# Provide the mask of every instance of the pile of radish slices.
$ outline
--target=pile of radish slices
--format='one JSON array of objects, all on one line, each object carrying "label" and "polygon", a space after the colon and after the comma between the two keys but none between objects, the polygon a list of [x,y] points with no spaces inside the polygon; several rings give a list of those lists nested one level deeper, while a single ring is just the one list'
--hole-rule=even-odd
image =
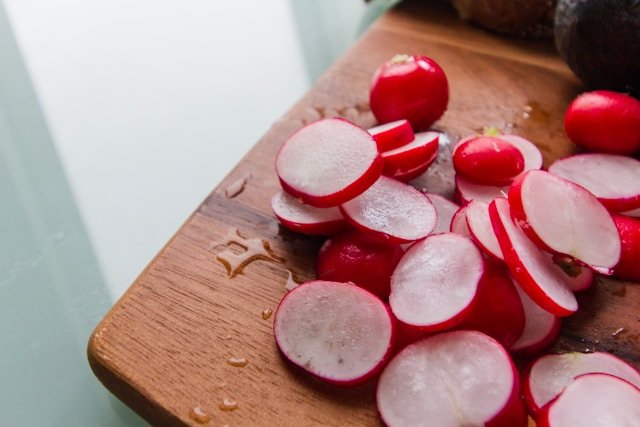
[{"label": "pile of radish slices", "polygon": [[573,426],[598,419],[599,425],[640,425],[640,373],[630,365],[612,355],[569,353],[543,356],[527,365],[521,378],[511,356],[531,358],[539,355],[557,340],[563,318],[579,310],[575,294],[591,287],[595,273],[640,279],[640,221],[627,215],[640,210],[640,161],[612,154],[582,154],[559,160],[543,172],[542,156],[534,144],[516,135],[476,135],[460,140],[451,154],[456,174],[455,203],[441,196],[422,192],[406,183],[426,171],[438,155],[438,132],[415,132],[405,119],[365,130],[343,119],[324,119],[305,126],[286,141],[277,155],[276,170],[283,189],[272,197],[272,209],[284,227],[300,233],[329,236],[317,258],[317,280],[298,286],[283,297],[274,319],[275,342],[286,359],[313,376],[338,386],[355,386],[377,377],[377,406],[384,423],[391,426],[526,426],[528,412],[540,425]]}]

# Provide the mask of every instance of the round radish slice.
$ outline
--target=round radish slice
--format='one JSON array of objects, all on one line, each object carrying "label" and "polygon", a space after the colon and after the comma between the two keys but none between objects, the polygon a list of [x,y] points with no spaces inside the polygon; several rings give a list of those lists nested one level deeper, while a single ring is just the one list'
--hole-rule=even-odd
[{"label": "round radish slice", "polygon": [[624,361],[608,353],[599,352],[591,353],[583,353],[573,352],[571,353],[545,355],[536,360],[523,371],[522,380],[523,394],[525,398],[525,403],[534,416],[543,406],[557,397],[562,391],[569,384],[578,376],[590,373],[603,373],[615,376],[625,380],[640,388],[640,373]]},{"label": "round radish slice", "polygon": [[336,206],[353,198],[365,191],[380,176],[382,169],[382,160],[378,153],[377,147],[373,139],[366,131],[343,119],[323,119],[307,125],[292,135],[281,148],[276,159],[276,170],[282,186],[288,193],[300,198],[306,203],[318,207],[327,207]]},{"label": "round radish slice", "polygon": [[504,260],[503,255],[491,223],[488,210],[488,203],[474,200],[466,206],[466,218],[468,229],[474,242],[478,245],[483,252],[495,260],[500,261]]},{"label": "round radish slice", "polygon": [[423,164],[420,165],[414,169],[402,172],[394,175],[390,175],[390,177],[403,182],[408,182],[413,180],[424,174],[435,161],[438,156],[438,151],[430,157],[425,160]]},{"label": "round radish slice", "polygon": [[519,394],[518,376],[510,357],[498,342],[484,334],[474,331],[455,331],[435,335],[408,346],[392,359],[381,375],[377,386],[376,399],[379,412],[385,424],[390,427],[435,426],[469,426],[522,427],[527,425],[527,419]]},{"label": "round radish slice", "polygon": [[520,356],[524,356],[529,357],[540,353],[553,344],[557,339],[559,335],[561,326],[561,319],[555,316],[542,308],[532,300],[526,294],[516,282],[515,287],[521,300],[523,306],[525,318],[525,325],[522,334],[516,342],[509,348],[511,352]]},{"label": "round radish slice", "polygon": [[482,256],[470,239],[453,233],[442,233],[433,235],[411,246],[400,261],[391,278],[391,292],[389,298],[391,308],[395,316],[402,322],[417,329],[428,331],[444,330],[462,322],[469,314],[478,292],[478,286],[484,270],[484,264]]},{"label": "round radish slice", "polygon": [[569,181],[544,171],[529,171],[512,184],[508,196],[512,215],[522,226],[527,235],[541,248],[556,254],[569,256],[603,274],[610,274],[612,268],[619,262],[621,247],[620,238],[614,222],[605,207],[587,190]]},{"label": "round radish slice", "polygon": [[272,197],[271,206],[274,213],[285,227],[293,231],[309,234],[329,235],[344,229],[347,225],[337,207],[327,208],[318,208],[304,204],[292,196],[280,190]]},{"label": "round radish slice", "polygon": [[384,161],[383,174],[387,176],[393,176],[405,174],[422,166],[435,155],[437,156],[439,134],[435,132],[422,132],[415,135],[415,139],[411,142],[398,148],[392,150],[386,151],[381,154]]},{"label": "round radish slice", "polygon": [[414,132],[409,122],[403,119],[387,123],[368,129],[368,133],[372,136],[376,143],[380,152],[391,150],[411,142],[414,138]]},{"label": "round radish slice", "polygon": [[634,281],[640,281],[640,219],[633,218],[621,215],[614,215],[613,218],[620,235],[622,244],[622,248],[620,260],[614,268],[614,276],[622,279]]},{"label": "round radish slice", "polygon": [[575,379],[562,393],[558,398],[543,408],[537,420],[538,427],[575,427],[579,426],[600,427],[640,427],[640,389],[621,379],[607,374],[587,374]]},{"label": "round radish slice", "polygon": [[274,321],[274,334],[278,348],[288,360],[313,375],[327,382],[343,386],[360,384],[377,374],[385,364],[392,348],[392,319],[386,306],[374,295],[352,284],[323,281],[312,281],[297,287],[285,295],[277,309]]},{"label": "round radish slice", "polygon": [[437,220],[436,210],[430,200],[415,188],[393,179],[381,176],[369,189],[359,196],[342,205],[340,209],[343,215],[351,224],[365,232],[384,238],[397,243],[405,243],[426,237],[435,227]]},{"label": "round radish slice", "polygon": [[575,312],[578,307],[576,298],[566,284],[561,272],[556,269],[546,255],[529,240],[522,230],[517,227],[511,218],[509,202],[505,199],[499,198],[491,203],[489,207],[490,218],[495,231],[506,263],[511,273],[522,288],[535,302],[543,308],[558,316],[566,316]]},{"label": "round radish slice", "polygon": [[593,153],[591,154],[582,154],[569,157],[554,162],[549,168],[549,172],[582,186],[595,195],[610,211],[619,212],[640,208],[640,161],[630,157],[608,154]]},{"label": "round radish slice", "polygon": [[439,195],[428,193],[424,193],[431,201],[436,209],[437,217],[437,223],[432,233],[450,232],[451,222],[454,215],[460,208],[458,205]]},{"label": "round radish slice", "polygon": [[452,218],[451,222],[450,231],[457,234],[471,238],[471,234],[467,224],[466,217],[466,206],[461,208],[456,212]]},{"label": "round radish slice", "polygon": [[639,209],[635,209],[631,211],[622,212],[621,214],[627,216],[640,218],[640,207]]},{"label": "round radish slice", "polygon": [[505,140],[489,136],[480,136],[456,145],[452,157],[454,169],[469,180],[479,184],[490,185],[502,185],[510,183],[513,179],[524,170],[524,158],[520,150]]},{"label": "round radish slice", "polygon": [[543,165],[543,158],[541,153],[537,146],[525,138],[515,135],[507,134],[502,135],[497,135],[497,137],[510,143],[521,151],[524,159],[524,168],[523,172],[530,170],[534,170],[541,169]]},{"label": "round radish slice", "polygon": [[474,200],[483,201],[481,202],[489,203],[497,197],[507,197],[508,187],[489,186],[476,184],[468,180],[461,176],[456,175],[455,180],[455,200],[464,205]]},{"label": "round radish slice", "polygon": [[589,268],[576,265],[572,263],[569,263],[564,260],[555,260],[552,254],[548,254],[549,258],[557,269],[562,272],[562,275],[568,287],[574,292],[581,292],[585,291],[591,287],[595,279],[595,273]]}]

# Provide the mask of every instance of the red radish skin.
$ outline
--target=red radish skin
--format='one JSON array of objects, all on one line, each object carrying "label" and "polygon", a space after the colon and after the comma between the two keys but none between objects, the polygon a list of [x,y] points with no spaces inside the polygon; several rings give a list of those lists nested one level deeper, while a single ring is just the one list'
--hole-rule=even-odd
[{"label": "red radish skin", "polygon": [[271,204],[272,210],[283,226],[293,231],[311,235],[330,235],[345,229],[347,224],[337,207],[329,208],[318,208],[304,204],[292,196],[281,190],[272,197]]},{"label": "red radish skin", "polygon": [[524,158],[520,150],[507,141],[494,137],[482,136],[467,141],[457,146],[453,154],[453,165],[457,173],[478,184],[499,186],[508,184],[524,170]]},{"label": "red radish skin", "polygon": [[482,256],[470,239],[453,233],[439,233],[413,244],[402,257],[391,278],[391,292],[389,298],[390,306],[397,319],[409,328],[427,332],[434,332],[451,328],[459,324],[469,316],[477,298],[484,269],[484,262]]},{"label": "red radish skin", "polygon": [[640,389],[622,379],[604,373],[594,373],[580,376],[567,386],[559,397],[542,408],[536,420],[538,427],[574,427],[578,426],[601,427],[635,427],[640,426]]},{"label": "red radish skin", "polygon": [[423,166],[430,161],[435,160],[434,156],[437,156],[438,150],[438,142],[439,134],[435,132],[422,132],[416,134],[413,141],[400,147],[382,153],[383,163],[384,161],[383,175],[393,177],[399,175],[404,175]]},{"label": "red radish skin", "polygon": [[548,167],[549,172],[575,183],[585,188],[598,198],[607,209],[613,212],[621,212],[640,208],[640,161],[629,157],[609,154],[590,153],[577,155],[558,160]]},{"label": "red radish skin", "polygon": [[451,222],[454,215],[460,208],[457,204],[439,195],[430,193],[423,193],[432,201],[437,213],[437,223],[432,233],[450,232]]},{"label": "red radish skin", "polygon": [[495,261],[505,261],[498,241],[494,231],[492,225],[488,210],[488,203],[477,201],[472,201],[466,207],[465,215],[468,229],[473,240],[485,254]]},{"label": "red radish skin", "polygon": [[347,221],[360,230],[371,235],[397,243],[405,243],[423,238],[430,234],[436,225],[437,219],[436,210],[429,199],[413,187],[393,179],[382,176],[364,193],[352,200],[340,206],[341,212]]},{"label": "red radish skin", "polygon": [[274,318],[274,333],[277,346],[286,359],[310,374],[326,382],[340,386],[353,386],[361,384],[376,376],[386,364],[392,353],[393,321],[387,306],[371,293],[352,284],[324,281],[312,281],[299,286],[285,295],[279,305]]},{"label": "red radish skin", "polygon": [[383,300],[387,300],[390,292],[390,277],[405,251],[397,244],[393,244],[364,234],[356,230],[351,230],[327,239],[319,251],[316,266],[316,274],[318,279],[323,280],[341,282],[351,282],[369,291]]},{"label": "red radish skin", "polygon": [[614,268],[614,277],[635,282],[640,282],[640,219],[638,219],[622,215],[613,215],[613,219],[620,234],[622,245],[621,255],[619,263]]},{"label": "red radish skin", "polygon": [[381,174],[383,163],[374,140],[366,131],[343,119],[323,119],[305,126],[290,137],[279,150],[276,160],[276,170],[282,186],[285,191],[307,204],[318,207],[330,207],[339,205],[359,195],[372,185]]},{"label": "red radish skin", "polygon": [[506,263],[512,275],[529,297],[546,310],[557,316],[567,316],[573,314],[578,308],[577,300],[558,271],[548,257],[531,242],[520,228],[511,220],[509,203],[506,199],[500,198],[493,201],[489,207],[490,218],[499,242]]},{"label": "red radish skin", "polygon": [[633,367],[626,362],[609,353],[598,352],[592,353],[583,353],[573,352],[571,353],[544,355],[530,364],[523,370],[521,383],[526,405],[532,415],[536,415],[542,407],[554,399],[578,376],[590,373],[603,373],[615,376],[625,380],[640,388],[640,373]]},{"label": "red radish skin", "polygon": [[564,126],[568,137],[577,145],[585,150],[622,155],[631,155],[640,149],[640,102],[634,98],[625,94],[608,91],[594,91],[585,93],[577,97],[569,106],[565,114]]},{"label": "red radish skin", "polygon": [[614,222],[605,207],[588,191],[578,185],[545,171],[529,171],[515,181],[510,188],[508,195],[512,215],[530,239],[542,249],[555,254],[569,257],[603,274],[610,274],[612,269],[619,262],[621,249],[619,236]]},{"label": "red radish skin", "polygon": [[456,175],[455,180],[455,193],[454,198],[460,205],[464,206],[474,200],[490,203],[493,200],[498,197],[506,197],[508,192],[509,187],[491,186],[482,185],[474,183],[461,176]]},{"label": "red radish skin", "polygon": [[461,208],[456,212],[452,218],[451,223],[450,232],[458,234],[470,238],[471,238],[471,233],[468,227],[468,224],[466,220],[466,206]]},{"label": "red radish skin", "polygon": [[371,134],[377,145],[379,152],[382,152],[394,149],[409,143],[413,140],[415,136],[410,124],[407,120],[404,119],[382,124],[367,130],[369,134]]},{"label": "red radish skin", "polygon": [[408,346],[392,359],[381,375],[377,386],[376,399],[379,412],[386,426],[423,426],[428,420],[428,425],[439,426],[460,426],[523,427],[527,425],[527,418],[520,395],[518,374],[508,354],[500,344],[489,336],[476,331],[454,331],[434,335]]},{"label": "red radish skin", "polygon": [[543,164],[543,158],[541,153],[537,146],[528,140],[518,135],[507,134],[497,135],[497,137],[510,143],[514,146],[519,149],[523,156],[524,160],[524,168],[523,172],[530,170],[537,170],[542,168]]},{"label": "red radish skin", "polygon": [[379,122],[383,123],[406,118],[411,124],[414,130],[428,130],[431,125],[442,116],[447,107],[449,96],[448,82],[445,74],[441,67],[432,59],[421,55],[397,55],[389,61],[381,65],[375,72],[370,91],[370,105],[373,113]]},{"label": "red radish skin", "polygon": [[431,157],[426,159],[424,163],[414,169],[401,173],[391,176],[390,177],[403,182],[408,182],[413,180],[419,177],[426,172],[433,163],[434,163],[438,156],[438,154],[436,151]]}]

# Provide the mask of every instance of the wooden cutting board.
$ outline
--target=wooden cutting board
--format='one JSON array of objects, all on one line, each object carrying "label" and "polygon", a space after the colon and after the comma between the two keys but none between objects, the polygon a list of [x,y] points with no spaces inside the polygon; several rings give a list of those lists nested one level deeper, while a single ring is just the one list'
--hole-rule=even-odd
[{"label": "wooden cutting board", "polygon": [[[584,89],[556,54],[550,43],[515,40],[495,36],[459,22],[452,10],[425,0],[405,3],[376,22],[360,41],[320,79],[313,89],[276,123],[184,224],[97,327],[89,342],[88,357],[94,373],[109,390],[153,424],[181,424],[222,426],[379,425],[374,403],[374,388],[340,389],[323,385],[290,368],[279,356],[272,335],[272,319],[269,315],[285,293],[288,280],[304,281],[314,278],[314,257],[322,241],[282,230],[269,208],[270,197],[279,188],[274,169],[274,155],[285,139],[306,123],[325,117],[341,116],[367,128],[376,123],[368,107],[368,87],[375,67],[398,53],[424,53],[439,62],[449,77],[451,96],[448,112],[434,126],[449,136],[451,143],[486,126],[496,126],[531,139],[541,148],[546,165],[574,150],[562,131],[563,112],[572,98]],[[580,312],[566,320],[556,350],[609,351],[635,364],[640,364],[640,286],[598,277],[596,287],[580,297]],[[417,187],[450,196],[454,187],[446,143],[436,165],[414,183]]]}]

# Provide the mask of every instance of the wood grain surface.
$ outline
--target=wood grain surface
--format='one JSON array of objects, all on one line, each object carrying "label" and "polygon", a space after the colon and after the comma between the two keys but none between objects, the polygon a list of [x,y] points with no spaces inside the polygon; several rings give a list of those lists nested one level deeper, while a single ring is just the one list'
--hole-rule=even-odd
[{"label": "wood grain surface", "polygon": [[[546,165],[574,150],[562,131],[563,112],[571,99],[584,88],[558,58],[549,42],[533,42],[498,37],[462,23],[445,7],[425,1],[407,2],[378,20],[356,45],[319,80],[313,89],[277,122],[183,225],[97,327],[89,342],[88,355],[91,367],[101,382],[123,401],[154,425],[187,425],[236,426],[379,425],[372,385],[354,389],[339,389],[319,383],[291,368],[278,354],[272,334],[273,316],[264,319],[285,293],[289,271],[300,282],[314,277],[314,257],[322,241],[282,230],[269,208],[270,197],[279,188],[274,169],[274,155],[285,139],[304,124],[325,117],[341,116],[367,128],[376,122],[368,107],[368,86],[375,67],[398,53],[424,53],[439,62],[449,77],[451,96],[448,112],[433,127],[449,136],[451,143],[486,126],[496,126],[531,139],[541,148]],[[579,298],[581,311],[566,320],[556,350],[609,351],[639,366],[640,362],[640,286],[598,277],[596,287]],[[413,184],[450,197],[453,189],[452,173],[446,144],[436,164]],[[229,358],[246,358],[247,366],[231,366]],[[226,236],[239,243],[224,246]]]}]

